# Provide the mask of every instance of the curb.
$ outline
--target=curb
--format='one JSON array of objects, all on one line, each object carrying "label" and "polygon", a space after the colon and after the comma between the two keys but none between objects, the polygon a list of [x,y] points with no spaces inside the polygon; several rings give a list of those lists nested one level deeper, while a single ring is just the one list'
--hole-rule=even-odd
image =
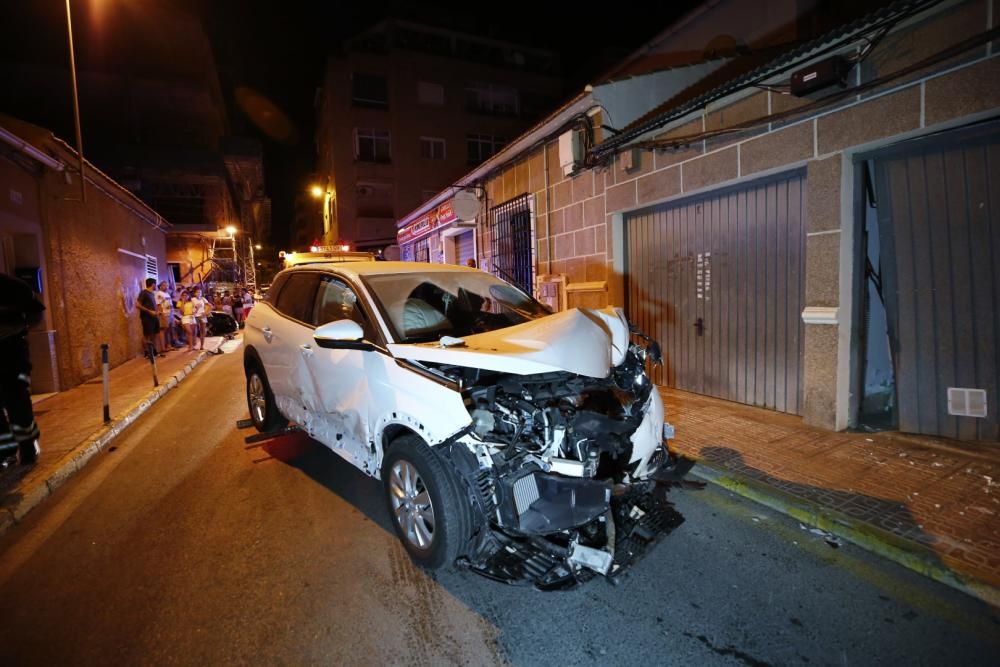
[{"label": "curb", "polygon": [[156,402],[175,387],[209,356],[209,351],[204,351],[169,378],[130,406],[123,414],[104,425],[85,439],[75,448],[63,456],[45,478],[34,481],[28,486],[13,490],[10,495],[21,495],[12,505],[4,507],[0,516],[0,536],[12,526],[21,522],[26,515],[65,482],[82,469],[94,457],[130,426]]},{"label": "curb", "polygon": [[740,474],[712,467],[697,461],[690,472],[701,480],[717,485],[738,495],[754,501],[806,524],[831,533],[860,547],[897,563],[913,571],[1000,608],[1000,589],[974,577],[959,574],[947,567],[933,550],[866,522],[860,521],[829,507],[803,499]]}]

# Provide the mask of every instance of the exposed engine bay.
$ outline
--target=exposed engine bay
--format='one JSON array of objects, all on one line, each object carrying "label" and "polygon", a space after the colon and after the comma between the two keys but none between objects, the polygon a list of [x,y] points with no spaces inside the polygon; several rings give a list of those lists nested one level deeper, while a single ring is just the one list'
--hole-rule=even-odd
[{"label": "exposed engine bay", "polygon": [[649,546],[683,521],[664,497],[668,484],[653,477],[666,470],[669,458],[664,438],[672,437],[672,426],[662,425],[662,403],[646,372],[647,364],[661,363],[659,345],[635,330],[623,361],[604,379],[563,372],[520,375],[487,370],[434,364],[436,370],[461,383],[463,399],[473,423],[458,437],[436,449],[448,457],[463,476],[478,525],[471,538],[464,565],[485,576],[509,583],[528,583],[545,590],[570,587],[599,573],[614,580]]}]

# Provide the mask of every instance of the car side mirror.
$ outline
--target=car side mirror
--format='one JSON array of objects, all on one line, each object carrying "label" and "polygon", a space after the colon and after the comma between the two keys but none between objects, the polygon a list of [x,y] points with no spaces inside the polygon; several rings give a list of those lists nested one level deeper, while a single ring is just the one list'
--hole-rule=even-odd
[{"label": "car side mirror", "polygon": [[327,349],[347,349],[368,351],[375,349],[372,344],[363,340],[364,332],[360,325],[353,320],[342,319],[319,326],[314,332],[314,340],[319,347]]}]

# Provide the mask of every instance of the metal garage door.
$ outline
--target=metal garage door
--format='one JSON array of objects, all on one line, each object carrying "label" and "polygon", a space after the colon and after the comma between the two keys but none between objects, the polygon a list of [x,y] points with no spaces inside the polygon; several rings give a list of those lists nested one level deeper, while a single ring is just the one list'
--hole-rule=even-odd
[{"label": "metal garage door", "polygon": [[469,259],[475,259],[474,238],[473,230],[469,230],[458,235],[455,240],[456,246],[456,263],[464,266]]},{"label": "metal garage door", "polygon": [[[1000,136],[1000,123],[994,122],[904,143],[873,155],[884,296],[896,380],[899,430],[973,440],[1000,440],[998,393],[1000,372]],[[957,412],[985,414],[979,417],[953,415]],[[953,394],[949,405],[949,387],[961,390]]]},{"label": "metal garage door", "polygon": [[795,414],[801,409],[802,312],[804,288],[804,174],[802,170],[649,209],[626,217],[626,295],[629,317],[664,346],[664,367],[653,374],[657,384]]}]

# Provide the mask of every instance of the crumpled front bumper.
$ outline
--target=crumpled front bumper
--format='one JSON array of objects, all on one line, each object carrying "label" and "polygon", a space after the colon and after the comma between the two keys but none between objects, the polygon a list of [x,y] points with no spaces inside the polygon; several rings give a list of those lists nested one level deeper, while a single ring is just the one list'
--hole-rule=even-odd
[{"label": "crumpled front bumper", "polygon": [[[514,585],[532,585],[541,590],[566,590],[591,579],[599,573],[584,565],[576,554],[573,544],[563,543],[556,537],[515,536],[493,528],[490,546],[473,561],[464,558],[459,563],[488,578]],[[613,555],[606,576],[613,583],[648,552],[648,550],[685,521],[666,497],[671,485],[667,482],[652,481],[631,486],[622,495],[612,496],[608,513],[598,521],[609,535],[609,542],[600,550]],[[613,530],[606,530],[608,520],[613,521]]]}]

